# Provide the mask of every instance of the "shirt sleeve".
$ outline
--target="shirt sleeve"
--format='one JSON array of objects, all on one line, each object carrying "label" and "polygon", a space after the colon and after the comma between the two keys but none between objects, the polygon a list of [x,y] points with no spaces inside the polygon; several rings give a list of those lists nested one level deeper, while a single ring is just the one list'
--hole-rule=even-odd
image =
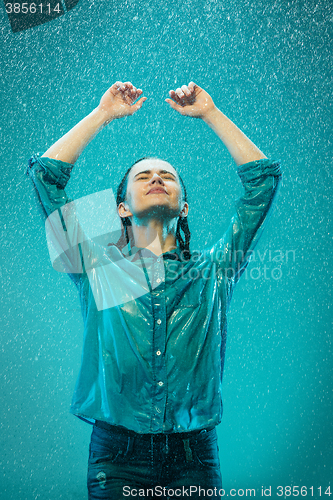
[{"label": "shirt sleeve", "polygon": [[235,286],[250,261],[254,249],[264,230],[273,211],[280,188],[282,176],[279,160],[262,159],[241,165],[236,169],[244,188],[244,194],[235,202],[236,212],[231,221],[227,230],[223,236],[209,251],[211,260],[216,263],[218,274],[228,280],[229,291]]},{"label": "shirt sleeve", "polygon": [[75,222],[75,205],[67,195],[65,189],[74,165],[64,162],[46,157],[41,157],[41,153],[36,153],[28,161],[28,167],[26,173],[32,180],[40,207],[44,216],[46,234],[49,252],[53,267],[58,271],[67,273],[75,283],[77,283],[79,274],[83,272],[83,266],[82,251],[80,247],[79,242],[85,241],[79,224]]},{"label": "shirt sleeve", "polygon": [[65,188],[70,177],[70,173],[75,165],[46,157],[41,157],[41,153],[36,153],[28,161],[28,167],[26,173],[31,179],[46,217],[47,217],[67,203],[71,202],[66,193]]}]

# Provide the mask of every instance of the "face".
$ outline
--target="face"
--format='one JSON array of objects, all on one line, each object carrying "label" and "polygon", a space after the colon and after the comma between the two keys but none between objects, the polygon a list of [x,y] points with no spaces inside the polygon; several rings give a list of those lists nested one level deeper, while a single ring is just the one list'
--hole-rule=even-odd
[{"label": "face", "polygon": [[119,212],[120,216],[125,217],[133,216],[139,219],[144,219],[154,217],[166,219],[170,219],[182,215],[186,216],[188,211],[188,204],[184,202],[179,178],[175,169],[168,162],[158,159],[145,159],[134,165],[129,174],[128,179],[126,197],[126,202],[119,204]]}]

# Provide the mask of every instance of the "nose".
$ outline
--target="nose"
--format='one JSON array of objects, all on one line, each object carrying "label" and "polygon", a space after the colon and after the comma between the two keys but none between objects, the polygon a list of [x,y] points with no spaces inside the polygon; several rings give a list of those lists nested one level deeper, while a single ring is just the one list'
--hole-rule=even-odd
[{"label": "nose", "polygon": [[155,173],[154,174],[150,182],[151,184],[155,183],[164,184],[164,182],[162,178],[161,178],[159,174]]}]

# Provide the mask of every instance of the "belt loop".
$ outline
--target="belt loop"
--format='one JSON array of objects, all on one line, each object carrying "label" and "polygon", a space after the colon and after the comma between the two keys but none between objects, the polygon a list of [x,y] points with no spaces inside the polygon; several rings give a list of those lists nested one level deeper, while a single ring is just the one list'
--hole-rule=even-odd
[{"label": "belt loop", "polygon": [[168,434],[166,434],[166,453],[167,455],[169,451],[168,442]]},{"label": "belt loop", "polygon": [[193,456],[192,451],[189,445],[189,438],[185,439],[183,439],[185,452],[186,454],[186,461],[189,462],[193,461]]}]

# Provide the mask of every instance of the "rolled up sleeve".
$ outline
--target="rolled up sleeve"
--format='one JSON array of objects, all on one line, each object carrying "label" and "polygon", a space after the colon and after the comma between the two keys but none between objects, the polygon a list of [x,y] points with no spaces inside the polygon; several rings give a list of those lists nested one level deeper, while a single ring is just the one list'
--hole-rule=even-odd
[{"label": "rolled up sleeve", "polygon": [[211,258],[217,265],[218,273],[229,281],[229,290],[236,284],[250,261],[253,251],[265,228],[273,211],[281,185],[282,174],[279,160],[262,159],[244,164],[238,167],[237,171],[244,188],[244,194],[235,202],[236,213],[232,218],[228,228],[223,236],[210,250]]},{"label": "rolled up sleeve", "polygon": [[26,173],[32,180],[45,221],[45,228],[47,241],[51,262],[55,270],[69,274],[72,280],[77,284],[80,275],[83,271],[83,262],[80,244],[84,239],[80,225],[76,219],[75,209],[75,205],[65,192],[65,188],[68,182],[74,165],[58,160],[45,157],[41,157],[41,153],[36,153],[28,161],[28,165]]},{"label": "rolled up sleeve", "polygon": [[40,202],[45,212],[46,217],[67,203],[71,201],[64,190],[70,178],[70,174],[74,166],[74,165],[58,160],[45,157],[41,157],[41,153],[35,153],[28,161],[28,165],[26,173],[31,179],[37,193]]}]

